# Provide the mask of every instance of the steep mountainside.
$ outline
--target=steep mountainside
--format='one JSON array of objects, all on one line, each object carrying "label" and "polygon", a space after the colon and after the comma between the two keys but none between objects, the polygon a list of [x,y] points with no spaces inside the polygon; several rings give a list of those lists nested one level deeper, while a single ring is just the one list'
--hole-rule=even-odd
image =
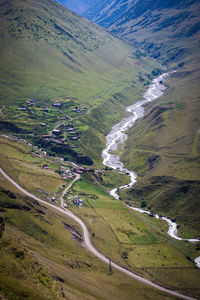
[{"label": "steep mountainside", "polygon": [[[129,209],[124,202],[113,198],[108,192],[115,187],[127,184],[129,177],[102,165],[101,151],[105,146],[105,135],[110,131],[111,127],[126,115],[124,107],[139,100],[153,78],[166,70],[163,66],[144,52],[51,0],[0,0],[0,106],[0,167],[23,188],[47,202],[60,207],[62,202],[87,225],[93,245],[108,258],[129,270],[153,282],[197,299],[200,294],[199,271],[193,261],[200,253],[200,244],[181,242],[170,237],[167,233],[168,227],[166,223]],[[85,249],[83,234],[77,223],[54,208],[26,196],[1,173],[0,178],[0,299],[18,300],[29,299],[110,300],[117,299],[136,300],[151,299],[155,300],[174,299],[175,297],[145,285],[106,265]],[[185,56],[182,66],[167,82],[168,88],[164,96],[157,101],[154,106],[147,105],[147,115],[131,130],[125,146],[120,149],[120,155],[126,165],[138,172],[138,184],[128,191],[121,191],[124,200],[176,218],[180,226],[180,234],[195,237],[199,234],[199,176],[200,129],[198,109],[199,105],[197,50],[193,55]],[[161,59],[168,55],[162,47]],[[81,179],[74,182],[78,173]]]},{"label": "steep mountainside", "polygon": [[[32,199],[25,196],[0,175],[0,288],[0,299],[21,300],[25,299],[50,300],[77,299],[84,300],[101,298],[107,300],[115,299],[119,297],[122,299],[131,299],[133,292],[137,300],[144,299],[150,294],[153,299],[160,300],[161,294],[149,288],[145,290],[143,285],[128,278],[116,271],[112,278],[111,282],[108,282],[108,267],[82,247],[83,243],[82,233],[78,225],[71,219],[58,212],[47,207]],[[42,157],[37,159],[29,152],[28,148],[19,143],[0,137],[0,148],[8,148],[0,158],[1,166],[6,170],[9,165],[13,167],[10,170],[13,178],[17,175],[19,184],[19,177],[26,179],[26,188],[42,186],[49,192],[56,188],[62,187],[64,182],[58,174],[51,170],[43,170],[37,167],[38,159],[42,161]],[[16,173],[17,169],[20,163],[20,173]],[[25,169],[23,165],[28,162]],[[186,258],[184,263],[188,265]],[[37,172],[36,176],[33,175]]]},{"label": "steep mountainside", "polygon": [[199,130],[200,126],[199,115],[199,69],[185,71],[178,71],[172,75],[167,82],[168,88],[163,97],[162,97],[152,104],[146,107],[146,114],[129,133],[129,137],[122,158],[127,165],[137,172],[138,176],[138,180],[134,187],[124,196],[127,201],[133,201],[140,205],[145,206],[152,210],[175,219],[180,226],[179,231],[179,235],[184,237],[189,236],[194,237],[199,235],[200,225],[199,218],[200,184],[199,180],[200,176],[200,139]]},{"label": "steep mountainside", "polygon": [[168,66],[172,70],[177,70],[167,82],[168,88],[163,97],[147,107],[147,113],[130,132],[122,158],[126,164],[138,173],[138,182],[129,193],[123,192],[128,202],[134,201],[141,205],[145,205],[151,209],[176,219],[180,225],[180,235],[198,236],[200,227],[199,217],[199,193],[200,163],[199,159],[200,149],[200,138],[199,133],[200,123],[199,119],[200,71],[199,67],[200,59],[200,16],[200,1],[184,1],[180,0],[174,1],[132,1],[120,0],[99,2],[95,7],[90,9],[85,16],[105,27],[109,30],[139,47],[137,54],[139,58],[141,48]]},{"label": "steep mountainside", "polygon": [[[1,14],[0,20],[1,24],[0,34],[1,40],[1,56],[0,60],[1,68],[1,81],[0,83],[2,100],[8,100],[25,96],[40,97],[47,97],[61,95],[69,95],[76,96],[77,92],[77,83],[79,86],[79,94],[84,89],[85,97],[92,92],[87,90],[86,96],[86,80],[93,80],[93,86],[97,86],[100,79],[103,84],[102,73],[116,69],[129,55],[133,50],[131,46],[114,37],[101,28],[83,19],[57,3],[52,1],[39,0],[35,1],[6,1],[0,0]],[[108,75],[107,80],[110,80],[112,75]]]},{"label": "steep mountainside", "polygon": [[[104,29],[79,16],[56,2],[49,0],[24,1],[16,0],[6,1],[0,0],[1,13],[0,18],[1,25],[0,30],[0,64],[1,70],[0,89],[1,105],[3,106],[2,121],[0,125],[1,129],[21,135],[26,134],[30,141],[39,144],[44,148],[51,149],[52,154],[59,154],[67,159],[81,160],[77,157],[88,155],[94,159],[101,160],[100,148],[104,146],[104,135],[112,125],[124,113],[122,108],[125,103],[132,101],[132,97],[141,93],[147,80],[147,76],[158,63],[146,57],[140,59],[134,58],[135,48],[129,44],[111,34]],[[69,136],[66,140],[66,127],[62,129],[62,138],[52,141],[41,141],[41,135],[49,135],[56,125],[68,122],[67,126],[74,126],[79,133],[78,137]],[[62,105],[62,110],[52,106],[55,101]],[[138,83],[138,76],[144,76],[145,80]],[[34,103],[27,103],[28,99],[34,99]],[[91,148],[91,140],[96,142]],[[113,114],[107,114],[106,111],[113,111]],[[76,119],[76,123],[70,124],[73,119]],[[83,162],[93,163],[91,159]],[[93,122],[99,118],[100,123]],[[58,145],[59,141],[66,145]]]},{"label": "steep mountainside", "polygon": [[199,40],[200,28],[200,22],[199,18],[200,12],[200,4],[198,0],[186,1],[181,0],[173,1],[137,1],[122,0],[110,1],[99,1],[83,15],[94,21],[121,37],[144,48],[148,52],[156,58],[162,59],[166,63],[175,59],[184,57],[193,44]]},{"label": "steep mountainside", "polygon": [[68,0],[57,0],[57,2],[59,2],[71,10],[75,12],[80,14],[85,12],[93,3],[96,0],[72,0],[74,1]]}]

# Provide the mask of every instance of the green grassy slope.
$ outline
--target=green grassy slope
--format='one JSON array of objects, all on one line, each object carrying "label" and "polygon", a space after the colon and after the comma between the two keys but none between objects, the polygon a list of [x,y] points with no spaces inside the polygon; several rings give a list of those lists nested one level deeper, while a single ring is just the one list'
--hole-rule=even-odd
[{"label": "green grassy slope", "polygon": [[[199,236],[200,223],[199,222],[199,180],[200,176],[199,145],[199,92],[197,83],[199,79],[199,75],[198,71],[177,71],[168,81],[169,86],[164,96],[157,100],[154,104],[147,108],[147,112],[145,116],[130,132],[128,141],[126,144],[125,151],[122,157],[128,166],[135,170],[139,174],[138,182],[134,187],[127,195],[130,200],[137,201],[146,201],[147,206],[156,211],[177,219],[178,224],[180,224],[180,234],[184,236]],[[188,84],[190,87],[190,94],[188,97]]]},{"label": "green grassy slope", "polygon": [[[168,81],[168,88],[163,97],[147,107],[146,117],[137,122],[136,126],[130,131],[122,158],[128,167],[139,173],[138,182],[130,192],[124,192],[124,196],[128,201],[137,202],[139,207],[144,200],[149,208],[177,219],[180,226],[180,235],[199,236],[200,223],[199,218],[199,180],[200,176],[199,153],[199,129],[200,125],[199,114],[199,99],[200,91],[199,87],[200,75],[198,66],[200,61],[199,42],[200,37],[199,18],[200,6],[198,1],[125,1],[114,1],[110,7],[107,0],[104,10],[98,5],[89,11],[87,16],[119,36],[138,46],[140,50],[136,53],[139,57],[141,48],[166,65],[169,69],[178,71]],[[164,107],[172,103],[172,107]]]},{"label": "green grassy slope", "polygon": [[[115,122],[121,119],[124,114],[123,106],[135,99],[144,89],[144,85],[147,80],[147,75],[156,66],[160,66],[155,61],[147,57],[137,59],[132,55],[136,51],[134,47],[109,33],[100,27],[75,14],[54,1],[40,0],[35,1],[29,0],[25,2],[15,0],[8,2],[1,1],[1,29],[0,33],[1,43],[0,48],[1,52],[0,59],[1,73],[0,86],[1,108],[4,105],[1,115],[1,120],[9,123],[1,123],[1,129],[5,131],[28,135],[30,141],[34,143],[40,143],[41,135],[49,133],[61,119],[65,113],[78,120],[76,125],[88,128],[81,138],[78,153],[73,149],[76,155],[89,156],[96,161],[100,161],[100,152],[104,144],[104,136]],[[54,101],[59,102],[66,108],[64,112],[52,110],[48,115],[42,114],[40,110],[52,105]],[[87,116],[79,116],[70,114],[73,107],[87,105]],[[38,107],[33,109],[24,102],[30,98],[38,101]],[[138,82],[139,75],[145,77],[145,81]],[[90,143],[91,139],[96,141],[96,148]],[[46,123],[47,127],[41,128],[40,122]],[[26,112],[18,111],[17,108],[26,108]],[[67,159],[74,159],[69,154]],[[69,146],[71,153],[73,144]],[[93,122],[97,118],[99,122]],[[33,133],[35,138],[31,137]]]},{"label": "green grassy slope", "polygon": [[[0,242],[0,284],[1,288],[0,294],[9,299],[114,299],[132,299],[134,293],[134,299],[175,299],[175,298],[151,289],[114,270],[112,275],[108,275],[109,268],[81,246],[82,233],[74,221],[24,196],[0,175],[0,237],[3,232]],[[198,298],[199,292],[199,271],[192,261],[198,254],[198,246],[191,244],[178,242],[170,238],[167,234],[167,227],[165,223],[150,217],[139,214],[129,209],[121,202],[112,198],[106,191],[116,183],[116,172],[106,171],[95,175],[89,173],[82,175],[82,179],[75,183],[71,190],[65,197],[69,209],[82,218],[89,228],[94,245],[108,257],[136,273],[167,287]],[[4,153],[1,163],[5,171],[23,187],[46,200],[44,193],[52,193],[53,182],[58,191],[56,197],[61,194],[59,176],[56,172],[56,162],[52,163],[50,158],[45,158],[50,167],[46,171],[40,167],[42,159],[33,155],[27,145],[4,138],[0,138],[0,148]],[[83,200],[83,207],[75,207],[72,202],[74,195],[79,195]],[[119,185],[126,183],[128,179],[121,175],[117,179]]]},{"label": "green grassy slope", "polygon": [[[99,27],[90,23],[53,1],[13,1],[7,2],[1,1],[1,96],[4,103],[9,100],[13,102],[17,98],[21,97],[46,98],[64,95],[83,96],[87,99],[92,96],[98,93],[99,89],[107,85],[106,81],[112,80],[111,69],[115,70],[122,63],[132,50],[129,45],[114,37]],[[101,84],[97,83],[101,79]]]},{"label": "green grassy slope", "polygon": [[[0,296],[6,299],[61,299],[65,298],[70,299],[132,299],[133,292],[135,299],[146,299],[147,296],[151,299],[174,299],[173,297],[163,294],[141,284],[114,270],[113,275],[108,275],[109,268],[81,246],[82,232],[75,222],[56,211],[56,212],[24,196],[0,175],[0,288]],[[36,192],[33,187],[38,184],[36,177],[34,179],[31,170],[35,164],[35,169],[38,161],[28,150],[28,147],[20,143],[15,143],[11,140],[1,139],[1,149],[7,149],[7,156],[4,156],[4,160],[10,161],[12,156],[12,169],[10,169],[10,164],[6,163],[3,167],[20,185],[23,185],[23,170],[18,171],[18,166],[24,161],[28,163],[28,167],[29,172],[26,173],[26,181],[32,180],[32,188],[30,184],[26,185],[30,191]],[[103,200],[112,204],[112,199],[103,191],[98,186],[94,187],[90,186],[88,193],[94,193],[104,196]],[[51,191],[50,178],[54,181],[56,173],[52,170],[45,170],[49,177],[48,184],[45,191]],[[109,223],[101,218],[98,218],[94,230],[100,226],[109,229]],[[43,169],[37,170],[37,176],[40,177],[40,187],[45,183],[46,177]],[[122,264],[121,251],[118,254],[115,248],[116,242],[109,246],[115,256],[121,259]],[[191,271],[190,276],[194,272],[192,264],[183,257],[179,261],[183,264],[191,267]],[[83,192],[88,187],[87,182],[81,181],[75,189],[81,188]],[[109,230],[105,237],[115,242],[115,233]],[[115,200],[115,207],[125,211],[119,202]],[[106,252],[106,248],[102,248],[102,252]],[[53,183],[59,187],[59,182]],[[41,191],[39,196],[43,197]],[[83,210],[87,210],[87,205]],[[175,254],[177,250],[173,250]],[[91,213],[88,207],[88,212]]]},{"label": "green grassy slope", "polygon": [[[131,299],[133,291],[135,295],[135,299],[145,299],[145,295],[149,295],[154,299],[161,299],[162,293],[156,292],[139,284],[117,272],[112,276],[108,276],[108,267],[96,259],[83,248],[79,244],[71,235],[64,226],[64,223],[72,227],[77,231],[79,230],[71,220],[58,215],[34,202],[25,198],[15,193],[9,193],[5,190],[1,188],[1,210],[6,221],[5,230],[0,241],[1,249],[0,278],[1,288],[0,295],[8,299],[61,299],[65,298],[70,299],[113,299],[113,297],[118,297],[118,299]],[[165,299],[174,299],[167,295]]]},{"label": "green grassy slope", "polygon": [[88,21],[73,13],[66,8],[53,1],[21,1],[14,0],[7,2],[1,1],[1,56],[0,60],[1,68],[1,99],[2,103],[14,103],[17,99],[25,97],[31,97],[34,99],[49,99],[54,97],[65,96],[77,97],[80,102],[91,100],[92,97],[96,97],[118,81],[116,77],[122,75],[122,83],[124,74],[132,69],[133,74],[137,73],[136,66],[136,61],[130,56],[134,49],[131,45],[124,42],[120,39],[110,34],[100,27]]}]

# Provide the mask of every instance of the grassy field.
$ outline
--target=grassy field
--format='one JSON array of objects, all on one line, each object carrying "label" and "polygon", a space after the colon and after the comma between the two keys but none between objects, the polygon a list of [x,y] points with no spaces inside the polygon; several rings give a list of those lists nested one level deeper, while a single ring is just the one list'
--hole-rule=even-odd
[{"label": "grassy field", "polygon": [[[114,275],[108,275],[108,267],[83,248],[77,240],[77,235],[80,241],[82,234],[77,224],[72,220],[24,196],[1,176],[0,181],[0,205],[1,225],[0,252],[1,257],[0,270],[1,296],[10,299],[62,299],[66,297],[70,299],[132,299],[132,294],[137,299],[166,299],[175,299],[163,293],[155,291],[141,284],[114,270]],[[114,201],[98,185],[88,185],[87,181],[83,180],[78,182],[73,189],[82,192],[87,191],[88,195],[96,196],[100,203],[103,196],[104,204],[108,203],[107,208],[100,208],[104,213],[93,216],[95,210],[88,206],[79,209],[86,219],[85,212],[89,212],[88,220],[95,217],[101,221],[102,227],[99,231],[99,220],[96,229],[91,227],[91,232],[95,232],[94,244],[101,248],[102,243],[97,243],[101,239],[104,243],[105,233],[109,248],[114,257],[120,257],[119,248],[119,243],[112,228],[104,218],[107,210],[128,212],[120,202],[115,201],[113,206],[108,205]],[[1,138],[1,148],[7,151],[7,156],[3,155],[5,162],[11,159],[13,172],[10,171],[10,167],[7,163],[2,166],[5,171],[20,184],[23,185],[19,175],[19,163],[22,159],[32,169],[33,165],[40,164],[40,159],[33,157],[28,147],[18,142]],[[46,169],[49,179],[53,179],[58,186],[60,181],[56,182],[55,172]],[[41,175],[40,186],[46,179],[46,175],[38,169],[36,173]],[[25,184],[28,191],[37,192],[34,188],[28,185],[28,179]],[[71,228],[73,234],[65,228],[64,224]],[[38,183],[33,176],[32,185]],[[105,244],[103,250],[106,254]],[[49,185],[48,191],[52,189]],[[44,195],[40,191],[40,196]],[[47,158],[46,162],[50,163]]]},{"label": "grassy field", "polygon": [[[108,275],[108,268],[83,249],[76,240],[71,240],[71,236],[62,223],[66,223],[79,233],[79,229],[74,222],[51,212],[44,207],[23,196],[1,176],[0,180],[1,190],[1,211],[6,221],[6,231],[2,239],[11,239],[17,250],[9,250],[10,259],[13,263],[7,264],[6,261],[8,245],[2,248],[2,266],[11,278],[6,280],[3,271],[1,279],[4,285],[3,295],[8,295],[8,289],[13,293],[19,294],[19,300],[23,292],[29,294],[35,283],[31,284],[31,277],[27,275],[32,269],[33,282],[39,282],[34,292],[39,294],[40,287],[45,286],[43,298],[58,295],[63,292],[67,295],[70,289],[70,297],[88,297],[95,298],[94,293],[99,293],[98,288],[105,276],[109,276],[109,284],[104,285],[103,299],[110,299],[118,293],[118,283],[124,276],[114,271],[114,278]],[[164,222],[137,213],[127,208],[124,203],[114,199],[107,193],[108,188],[114,187],[116,173],[109,170],[104,170],[103,174],[93,175],[89,173],[83,175],[81,180],[75,183],[66,196],[66,201],[70,210],[82,218],[89,228],[94,245],[108,257],[129,269],[139,274],[170,288],[179,290],[183,293],[195,296],[199,294],[198,270],[192,261],[198,254],[195,246],[187,243],[175,241],[166,234],[168,228]],[[3,155],[1,162],[3,169],[23,187],[45,199],[44,189],[51,195],[53,188],[58,198],[62,190],[63,182],[55,171],[58,167],[58,162],[53,162],[47,158],[35,157],[28,146],[19,141],[17,142],[1,136],[1,147]],[[126,287],[130,279],[123,280],[124,287],[120,293],[121,299],[131,299],[131,293],[134,286],[132,282],[126,290]],[[83,199],[83,207],[75,207],[71,202],[76,194]],[[19,289],[15,289],[14,284],[18,279],[17,275],[20,270],[24,274]],[[141,289],[136,287],[136,299],[145,299],[147,288],[141,296]],[[117,184],[122,185],[129,179],[121,175],[117,179]],[[96,283],[93,287],[85,282],[95,277]],[[20,253],[22,249],[26,258],[17,258],[15,252]],[[158,293],[155,297],[152,293],[151,299],[166,299]],[[44,171],[40,166],[44,163],[48,163],[50,168]],[[13,264],[17,265],[17,271],[11,274]],[[23,238],[23,243],[17,246],[17,239]],[[11,238],[11,231],[15,232],[15,238]],[[36,269],[31,265],[35,265],[35,259],[38,263]],[[63,280],[55,280],[55,274]],[[186,278],[190,278],[189,283],[185,284]],[[19,259],[21,267],[17,264]]]},{"label": "grassy field", "polygon": [[[199,271],[190,260],[199,253],[195,249],[195,245],[189,243],[179,242],[169,237],[166,233],[168,229],[167,225],[163,222],[153,218],[139,214],[124,206],[123,202],[114,199],[103,192],[99,183],[94,184],[88,177],[75,183],[69,196],[78,195],[83,199],[84,206],[76,208],[69,204],[71,209],[77,214],[83,218],[89,229],[92,235],[92,239],[95,246],[99,249],[108,257],[112,257],[114,261],[146,277],[156,279],[157,282],[172,288],[183,289],[187,293],[198,293],[196,289],[198,285],[198,275]],[[187,281],[187,278],[191,278],[185,287],[181,284]]]},{"label": "grassy field", "polygon": [[[1,156],[0,161],[2,168],[6,170],[11,177],[19,183],[22,187],[26,188],[33,192],[34,194],[42,196],[45,200],[50,195],[58,196],[62,189],[65,182],[58,173],[54,172],[59,169],[59,164],[55,162],[50,162],[41,157],[36,156],[30,153],[30,148],[25,145],[19,141],[17,142],[0,136],[0,144]],[[43,169],[43,165],[48,163],[49,169]]]}]

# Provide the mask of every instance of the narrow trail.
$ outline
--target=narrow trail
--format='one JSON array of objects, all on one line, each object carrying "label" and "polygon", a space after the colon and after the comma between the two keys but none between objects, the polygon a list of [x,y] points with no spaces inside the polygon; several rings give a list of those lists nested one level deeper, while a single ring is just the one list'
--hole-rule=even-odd
[{"label": "narrow trail", "polygon": [[3,105],[1,109],[0,107],[0,117],[4,116],[3,115],[3,109],[6,107],[4,106]]},{"label": "narrow trail", "polygon": [[[0,168],[0,173],[12,184],[20,191],[25,195],[51,208],[60,212],[75,220],[81,227],[83,231],[83,236],[86,247],[87,250],[93,253],[93,254],[104,262],[108,264],[110,264],[110,260],[94,247],[91,241],[89,231],[87,227],[84,222],[70,211],[67,209],[60,207],[58,207],[41,199],[30,193],[23,188],[17,183],[9,176],[6,174],[2,168]],[[178,297],[182,299],[193,300],[197,300],[197,299],[187,296],[184,295],[172,290],[163,287],[150,281],[150,280],[143,278],[130,271],[119,265],[113,262],[112,263],[112,267],[122,272],[130,277],[143,283],[151,287],[171,295]],[[78,175],[74,180],[63,192],[61,198],[63,199],[64,194],[69,190],[73,183],[79,179]]]},{"label": "narrow trail", "polygon": [[67,192],[72,186],[74,183],[80,179],[80,175],[78,174],[77,174],[73,181],[66,187],[61,195],[60,199],[61,203],[61,207],[64,209],[65,208],[64,205],[64,197]]}]

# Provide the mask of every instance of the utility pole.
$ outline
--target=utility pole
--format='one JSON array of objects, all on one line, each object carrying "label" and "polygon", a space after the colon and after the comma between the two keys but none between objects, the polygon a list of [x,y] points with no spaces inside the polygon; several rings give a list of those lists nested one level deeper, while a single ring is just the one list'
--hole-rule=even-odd
[{"label": "utility pole", "polygon": [[111,260],[109,260],[109,270],[108,275],[112,275],[113,273],[112,269]]}]

